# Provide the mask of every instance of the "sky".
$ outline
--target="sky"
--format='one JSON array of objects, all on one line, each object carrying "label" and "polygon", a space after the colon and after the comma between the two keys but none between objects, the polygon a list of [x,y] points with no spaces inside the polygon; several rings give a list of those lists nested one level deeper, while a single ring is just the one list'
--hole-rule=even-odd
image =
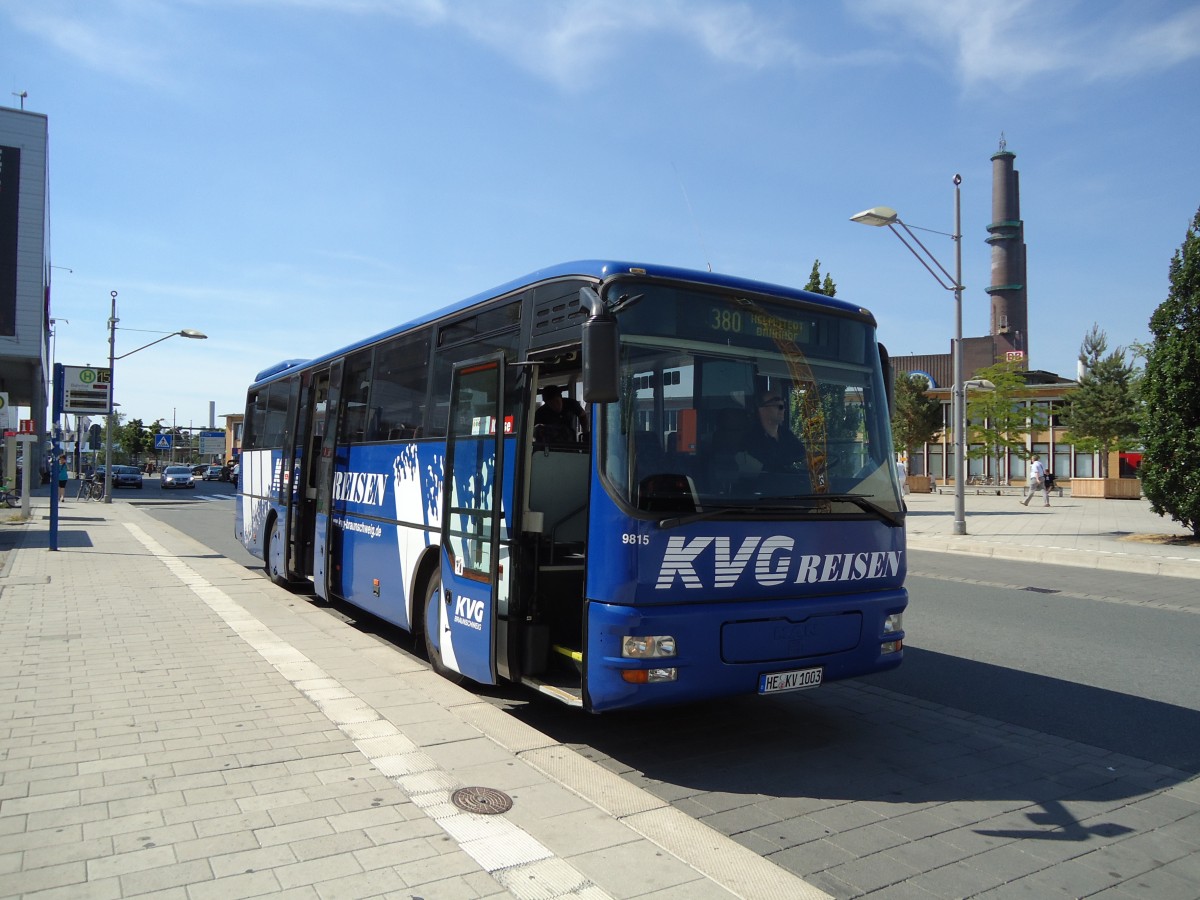
[{"label": "sky", "polygon": [[792,286],[804,286],[816,259],[844,298],[872,310],[892,356],[950,352],[954,301],[888,231],[851,223],[852,214],[880,204],[896,209],[953,272],[954,175],[961,174],[964,336],[986,335],[989,321],[991,157],[1002,145],[1016,155],[1028,257],[1030,366],[1074,377],[1080,344],[1094,323],[1118,346],[1149,339],[1148,318],[1168,294],[1168,266],[1200,204],[1200,5],[1191,0],[850,0],[840,2],[681,0],[0,0],[0,104],[48,115],[51,288],[55,361],[71,366],[107,364],[111,293],[117,291],[117,356],[181,328],[202,331],[208,340],[170,339],[115,364],[115,398],[125,416],[195,428],[240,410],[254,374],[283,359],[314,357],[550,264],[577,259],[610,258],[705,269]]}]

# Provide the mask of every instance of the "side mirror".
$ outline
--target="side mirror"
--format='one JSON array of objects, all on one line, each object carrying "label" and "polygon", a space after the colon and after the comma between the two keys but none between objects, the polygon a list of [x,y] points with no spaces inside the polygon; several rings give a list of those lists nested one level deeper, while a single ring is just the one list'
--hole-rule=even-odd
[{"label": "side mirror", "polygon": [[582,327],[583,400],[589,403],[603,403],[614,402],[619,399],[618,381],[619,361],[619,330],[616,318],[605,309],[597,292],[588,285],[580,289],[580,303],[590,313]]}]

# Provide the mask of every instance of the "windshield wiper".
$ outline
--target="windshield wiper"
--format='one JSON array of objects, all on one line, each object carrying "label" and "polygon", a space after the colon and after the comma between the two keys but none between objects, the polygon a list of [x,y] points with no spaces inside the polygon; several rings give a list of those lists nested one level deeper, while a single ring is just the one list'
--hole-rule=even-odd
[{"label": "windshield wiper", "polygon": [[634,305],[644,298],[644,294],[639,294],[631,296],[628,294],[623,294],[612,306],[609,311],[611,314],[615,314],[625,309]]},{"label": "windshield wiper", "polygon": [[[809,504],[808,508],[823,501],[842,502],[849,502],[874,515],[882,520],[891,527],[902,527],[904,523],[904,514],[891,511],[872,501],[867,495],[855,494],[810,494],[806,495],[778,498],[781,500],[791,502],[806,500]],[[797,507],[770,504],[762,507],[768,509],[793,509]]]},{"label": "windshield wiper", "polygon": [[737,506],[723,505],[689,514],[661,519],[657,525],[661,528],[672,528],[712,518],[729,513],[752,516],[767,513],[790,512],[808,512],[829,502],[849,502],[870,513],[892,527],[903,527],[905,515],[884,508],[864,495],[854,494],[808,494],[786,497],[773,498],[783,502],[767,502],[750,506]]},{"label": "windshield wiper", "polygon": [[761,512],[761,507],[755,506],[735,506],[723,505],[685,515],[661,519],[658,523],[658,528],[672,528],[715,517],[722,514],[729,513],[752,514]]}]

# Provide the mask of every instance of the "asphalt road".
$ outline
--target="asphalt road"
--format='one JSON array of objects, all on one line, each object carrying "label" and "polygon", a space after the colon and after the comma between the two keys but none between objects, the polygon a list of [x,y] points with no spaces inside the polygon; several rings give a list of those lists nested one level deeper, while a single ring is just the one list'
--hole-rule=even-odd
[{"label": "asphalt road", "polygon": [[[910,555],[910,606],[906,616],[906,659],[899,669],[866,680],[882,688],[917,699],[1190,771],[1200,771],[1200,635],[1200,599],[1192,581],[913,551]],[[234,540],[232,486],[202,481],[194,491],[159,491],[147,485],[144,496],[131,497],[155,516],[250,569],[262,565]],[[542,707],[518,688],[497,691],[501,702],[529,717]],[[382,623],[361,623],[403,649],[410,645],[406,637]],[[558,708],[551,704],[537,724],[553,728]],[[752,697],[749,710],[736,703],[739,718],[766,704]],[[334,607],[330,613],[358,621],[355,609]],[[802,693],[782,702],[802,708],[811,702]]]}]

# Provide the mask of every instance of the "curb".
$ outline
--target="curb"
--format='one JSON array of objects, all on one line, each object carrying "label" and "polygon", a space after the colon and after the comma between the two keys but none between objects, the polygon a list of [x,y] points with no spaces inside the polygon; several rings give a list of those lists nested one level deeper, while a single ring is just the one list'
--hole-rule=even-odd
[{"label": "curb", "polygon": [[1080,567],[1137,574],[1200,579],[1200,560],[1186,557],[1157,557],[1109,551],[1013,544],[1007,542],[950,538],[909,534],[907,544],[909,549],[987,557],[1006,560]]}]

